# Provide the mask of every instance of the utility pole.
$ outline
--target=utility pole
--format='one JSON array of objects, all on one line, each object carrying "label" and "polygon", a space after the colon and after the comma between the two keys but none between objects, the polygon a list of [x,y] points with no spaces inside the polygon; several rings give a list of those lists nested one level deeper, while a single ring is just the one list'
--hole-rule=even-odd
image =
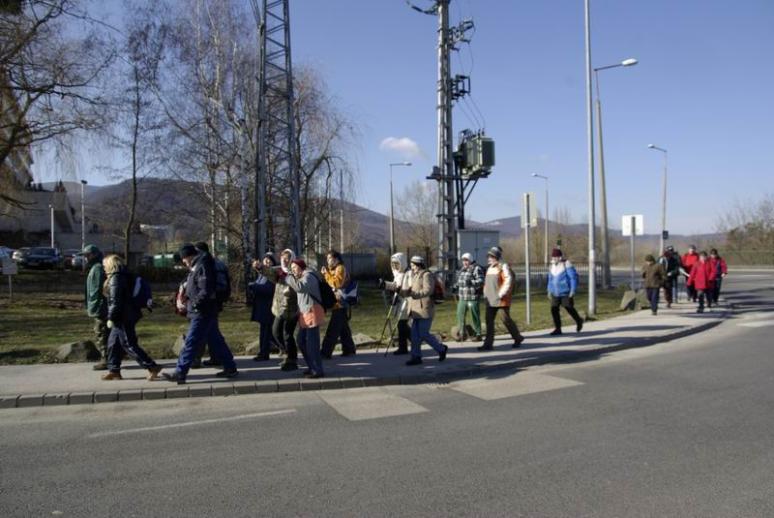
[{"label": "utility pole", "polygon": [[592,318],[596,315],[596,289],[595,224],[595,196],[594,161],[593,129],[592,92],[592,80],[590,18],[590,0],[584,0],[585,41],[586,61],[586,101],[587,123],[588,185],[587,189],[588,200],[588,300],[587,317]]},{"label": "utility pole", "polygon": [[50,247],[53,248],[55,247],[55,230],[54,209],[53,205],[49,205],[50,217]]},{"label": "utility pole", "polygon": [[273,245],[276,236],[267,236],[267,217],[275,217],[267,215],[266,196],[266,181],[271,161],[274,184],[277,189],[272,199],[279,195],[287,196],[289,212],[285,235],[280,236],[284,246],[291,245],[297,253],[301,253],[304,242],[301,221],[299,159],[297,155],[295,143],[294,94],[290,37],[289,0],[263,0],[262,9],[258,9],[257,0],[252,0],[254,12],[260,14],[259,38],[260,42],[258,149],[256,160],[256,257],[266,249],[267,240]]},{"label": "utility pole", "polygon": [[667,233],[666,224],[667,185],[668,151],[665,149],[650,143],[647,148],[662,152],[664,156],[662,182],[662,204],[660,248],[659,253],[663,253],[665,246],[665,241]]},{"label": "utility pole", "polygon": [[[85,243],[85,187],[87,184],[87,180],[81,180],[81,253],[85,248],[86,244]],[[82,271],[85,271],[86,265],[86,260],[81,261],[82,267]]]}]

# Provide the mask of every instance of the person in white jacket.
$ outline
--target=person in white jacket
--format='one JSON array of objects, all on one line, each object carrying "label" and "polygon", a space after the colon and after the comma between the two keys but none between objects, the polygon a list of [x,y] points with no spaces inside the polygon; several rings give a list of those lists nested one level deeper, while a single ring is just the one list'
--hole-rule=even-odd
[{"label": "person in white jacket", "polygon": [[411,285],[411,271],[408,267],[406,258],[403,253],[399,252],[391,256],[391,269],[393,276],[393,281],[384,281],[380,282],[381,287],[393,294],[392,305],[393,311],[392,315],[398,318],[398,323],[397,327],[398,335],[398,347],[393,354],[398,355],[403,355],[408,354],[408,347],[410,335],[410,328],[408,322],[409,317],[408,312],[407,301],[400,295],[400,291],[408,289]]}]

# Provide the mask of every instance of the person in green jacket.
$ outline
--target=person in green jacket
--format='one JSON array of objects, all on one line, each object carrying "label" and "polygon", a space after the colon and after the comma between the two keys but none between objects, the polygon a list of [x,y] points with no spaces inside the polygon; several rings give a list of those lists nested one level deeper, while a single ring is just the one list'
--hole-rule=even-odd
[{"label": "person in green jacket", "polygon": [[84,256],[87,262],[88,272],[85,288],[85,304],[87,315],[93,319],[93,327],[95,342],[100,351],[101,357],[100,361],[94,366],[94,370],[107,370],[107,341],[109,333],[107,326],[107,306],[105,297],[103,293],[103,287],[106,277],[102,263],[103,254],[96,245],[88,245],[83,249]]}]

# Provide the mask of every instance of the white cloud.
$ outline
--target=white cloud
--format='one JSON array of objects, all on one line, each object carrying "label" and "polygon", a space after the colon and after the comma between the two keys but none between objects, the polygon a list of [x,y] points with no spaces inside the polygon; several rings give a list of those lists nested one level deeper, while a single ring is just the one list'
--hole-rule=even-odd
[{"label": "white cloud", "polygon": [[381,151],[395,152],[405,159],[427,158],[426,156],[417,143],[409,137],[388,137],[383,139],[379,147]]}]

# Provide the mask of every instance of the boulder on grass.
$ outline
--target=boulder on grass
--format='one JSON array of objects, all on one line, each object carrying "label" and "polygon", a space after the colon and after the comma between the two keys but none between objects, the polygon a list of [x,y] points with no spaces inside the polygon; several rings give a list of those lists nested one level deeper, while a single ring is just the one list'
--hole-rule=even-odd
[{"label": "boulder on grass", "polygon": [[261,340],[257,339],[244,345],[244,354],[253,356],[258,355],[260,348],[260,341]]},{"label": "boulder on grass", "polygon": [[179,356],[181,350],[182,350],[185,340],[185,335],[179,335],[176,339],[174,344],[172,348],[172,350],[175,356]]},{"label": "boulder on grass", "polygon": [[377,340],[369,336],[362,333],[357,333],[352,336],[354,344],[358,347],[377,344]]},{"label": "boulder on grass", "polygon": [[56,353],[57,359],[61,362],[76,362],[97,361],[101,359],[101,354],[99,350],[92,341],[81,341],[65,344],[59,346]]}]

